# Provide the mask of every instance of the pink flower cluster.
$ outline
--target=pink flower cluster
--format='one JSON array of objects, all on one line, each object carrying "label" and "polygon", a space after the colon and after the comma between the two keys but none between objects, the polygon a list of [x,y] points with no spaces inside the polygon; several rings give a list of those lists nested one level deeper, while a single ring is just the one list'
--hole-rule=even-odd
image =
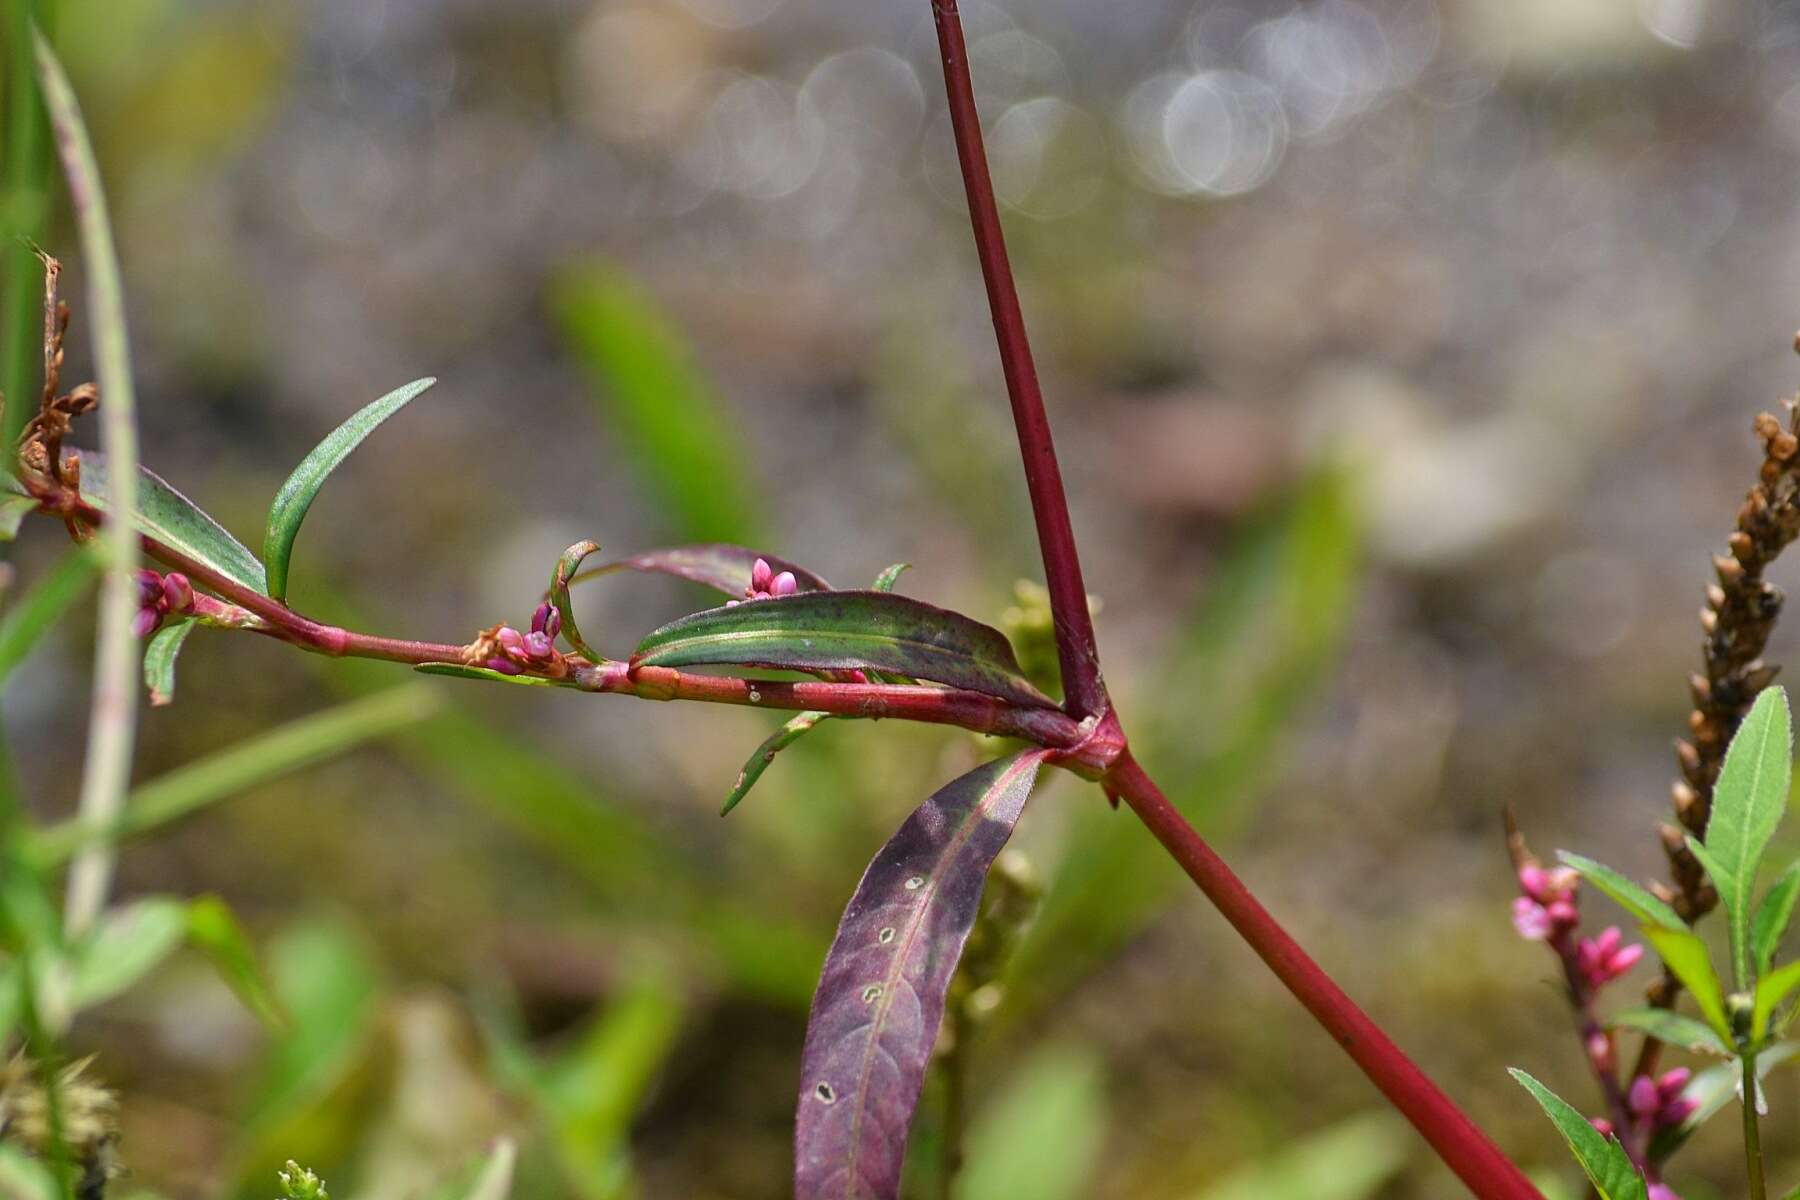
[{"label": "pink flower cluster", "polygon": [[[767,599],[791,595],[798,590],[797,580],[793,572],[784,570],[777,574],[766,560],[757,557],[752,567],[750,584],[744,595],[745,600]],[[727,600],[727,606],[735,606],[741,600]]]},{"label": "pink flower cluster", "polygon": [[138,570],[139,607],[130,626],[134,635],[140,637],[148,636],[160,627],[168,616],[192,613],[195,603],[195,595],[189,579],[183,573],[175,572],[160,576],[155,570]]},{"label": "pink flower cluster", "polygon": [[1556,941],[1573,929],[1579,922],[1576,891],[1580,876],[1570,868],[1548,870],[1530,862],[1519,869],[1518,878],[1522,894],[1512,903],[1512,922],[1520,936],[1528,940]]},{"label": "pink flower cluster", "polygon": [[[1626,1107],[1636,1125],[1644,1126],[1652,1134],[1678,1126],[1689,1118],[1698,1107],[1698,1101],[1681,1095],[1692,1077],[1688,1068],[1675,1068],[1654,1079],[1646,1075],[1634,1079],[1627,1094]],[[1593,1118],[1590,1122],[1598,1132],[1609,1135],[1617,1134],[1612,1122],[1603,1118]]]},{"label": "pink flower cluster", "polygon": [[1641,944],[1621,945],[1622,933],[1618,927],[1612,926],[1605,929],[1597,938],[1580,940],[1576,949],[1577,966],[1591,987],[1597,988],[1623,975],[1643,957],[1645,950]]},{"label": "pink flower cluster", "polygon": [[482,665],[491,670],[508,675],[520,675],[526,668],[546,666],[555,659],[554,640],[560,632],[562,620],[559,612],[547,601],[540,604],[534,614],[530,633],[523,634],[509,626],[502,626],[492,634],[498,652],[489,656]]}]

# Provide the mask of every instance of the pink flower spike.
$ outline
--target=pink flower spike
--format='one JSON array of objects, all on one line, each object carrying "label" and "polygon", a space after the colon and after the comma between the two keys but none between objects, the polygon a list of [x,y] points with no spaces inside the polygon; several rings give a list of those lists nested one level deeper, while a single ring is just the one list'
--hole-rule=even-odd
[{"label": "pink flower spike", "polygon": [[1606,1033],[1597,1031],[1587,1039],[1586,1049],[1591,1062],[1595,1069],[1604,1072],[1611,1072],[1616,1064],[1612,1039]]},{"label": "pink flower spike", "polygon": [[161,582],[160,592],[169,612],[184,613],[193,609],[194,593],[189,579],[183,574],[178,572],[166,575]]},{"label": "pink flower spike", "polygon": [[154,607],[145,607],[139,609],[134,616],[131,625],[131,631],[133,635],[140,638],[148,636],[158,628],[163,620],[161,615]]},{"label": "pink flower spike", "polygon": [[1691,1079],[1693,1073],[1688,1068],[1683,1067],[1670,1070],[1658,1078],[1657,1083],[1659,1092],[1665,1100],[1671,1100],[1679,1095]]},{"label": "pink flower spike", "polygon": [[1544,940],[1552,933],[1552,923],[1545,908],[1527,896],[1522,896],[1515,899],[1512,906],[1512,921],[1515,929],[1522,938],[1533,941]]},{"label": "pink flower spike", "polygon": [[1538,865],[1528,863],[1518,869],[1518,882],[1523,893],[1535,900],[1542,900],[1546,897],[1548,885],[1548,872]]},{"label": "pink flower spike", "polygon": [[1631,1112],[1641,1117],[1648,1116],[1658,1111],[1662,1104],[1656,1083],[1647,1076],[1639,1076],[1633,1080],[1627,1095],[1627,1105]]},{"label": "pink flower spike", "polygon": [[1594,943],[1602,959],[1609,958],[1618,947],[1623,939],[1620,929],[1616,926],[1609,926],[1594,939]]},{"label": "pink flower spike", "polygon": [[750,583],[751,594],[768,592],[774,576],[773,570],[767,561],[759,557],[754,562],[751,570]]},{"label": "pink flower spike", "polygon": [[776,575],[770,583],[769,590],[772,595],[777,597],[792,595],[797,591],[797,581],[793,573],[788,571],[783,571]]}]

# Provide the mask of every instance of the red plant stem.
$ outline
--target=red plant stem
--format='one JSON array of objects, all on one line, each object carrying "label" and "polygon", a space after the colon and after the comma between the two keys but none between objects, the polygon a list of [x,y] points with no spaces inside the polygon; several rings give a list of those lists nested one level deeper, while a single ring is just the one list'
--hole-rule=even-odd
[{"label": "red plant stem", "polygon": [[1110,792],[1124,799],[1206,895],[1291,992],[1344,1049],[1396,1109],[1407,1118],[1472,1193],[1483,1200],[1542,1200],[1541,1194],[1469,1118],[1383,1032],[1295,942],[1173,806],[1127,750],[1104,778]]},{"label": "red plant stem", "polygon": [[1016,291],[988,169],[956,0],[931,0],[943,64],[950,116],[976,244],[1022,456],[1051,601],[1066,706],[1077,718],[1105,713],[1109,707],[1098,659],[1094,631],[1059,466]]},{"label": "red plant stem", "polygon": [[[640,667],[631,671],[622,661],[593,664],[571,656],[570,686],[597,693],[625,694],[653,700],[687,700],[783,710],[810,710],[870,719],[891,718],[958,726],[979,733],[1020,738],[1056,751],[1085,748],[1087,737],[1074,719],[1059,709],[1026,706],[965,689],[867,683],[774,681],[688,673],[668,668]],[[317,622],[152,538],[143,537],[145,553],[268,623],[260,632],[304,649],[331,656],[371,658],[411,664],[463,662],[464,646],[373,636]],[[1079,752],[1061,759],[1062,765],[1099,769],[1106,764]]]}]

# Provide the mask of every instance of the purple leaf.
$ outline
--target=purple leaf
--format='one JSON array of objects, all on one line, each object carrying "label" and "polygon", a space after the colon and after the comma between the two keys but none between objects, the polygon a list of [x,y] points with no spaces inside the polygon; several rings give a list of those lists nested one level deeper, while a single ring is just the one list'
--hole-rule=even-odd
[{"label": "purple leaf", "polygon": [[969,617],[907,597],[876,591],[826,591],[755,600],[691,614],[652,631],[638,646],[633,664],[674,667],[704,665],[759,667],[817,672],[858,670],[886,672],[972,690],[1025,705],[1053,707],[1053,703],[1025,677],[1004,634]]},{"label": "purple leaf", "polygon": [[814,999],[806,1038],[796,1121],[796,1200],[890,1200],[898,1195],[908,1131],[943,1014],[946,992],[979,908],[986,872],[1012,833],[1047,751],[1031,750],[984,765],[941,788],[908,819],[871,862],[840,923]]},{"label": "purple leaf", "polygon": [[820,576],[783,558],[726,543],[710,543],[657,549],[598,566],[574,577],[574,582],[622,570],[667,574],[711,587],[733,598],[743,598],[749,588],[752,565],[760,557],[776,572],[787,571],[793,574],[801,591],[828,590],[830,585]]}]

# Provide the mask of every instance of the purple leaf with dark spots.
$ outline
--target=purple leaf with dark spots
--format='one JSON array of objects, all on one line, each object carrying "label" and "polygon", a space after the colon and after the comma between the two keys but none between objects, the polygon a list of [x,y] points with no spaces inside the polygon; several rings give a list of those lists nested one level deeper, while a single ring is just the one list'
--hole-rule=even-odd
[{"label": "purple leaf with dark spots", "polygon": [[759,558],[767,562],[774,572],[791,572],[800,591],[828,590],[830,585],[820,576],[781,557],[726,543],[708,543],[651,550],[581,572],[571,582],[575,582],[622,570],[667,574],[711,587],[733,598],[743,598],[749,590],[753,565]]},{"label": "purple leaf with dark spots", "polygon": [[648,634],[632,659],[636,664],[656,666],[724,665],[812,671],[878,671],[955,686],[1031,706],[1054,706],[1024,675],[1004,634],[969,617],[904,596],[872,591],[826,591],[752,600],[683,617]]},{"label": "purple leaf with dark spots", "polygon": [[842,918],[814,998],[805,1046],[796,1122],[796,1200],[889,1200],[898,1196],[906,1141],[944,1009],[947,990],[977,913],[988,868],[1010,837],[1047,751],[1031,750],[977,768],[940,789],[909,818],[873,859]]}]

